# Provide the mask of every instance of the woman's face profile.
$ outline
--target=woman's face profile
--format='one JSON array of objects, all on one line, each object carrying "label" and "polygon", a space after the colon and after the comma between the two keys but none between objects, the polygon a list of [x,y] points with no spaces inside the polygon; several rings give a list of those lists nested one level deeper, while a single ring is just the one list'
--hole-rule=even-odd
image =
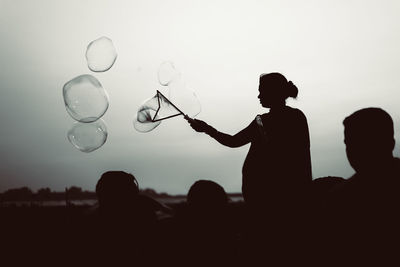
[{"label": "woman's face profile", "polygon": [[276,94],[276,90],[272,90],[274,89],[266,84],[260,83],[259,88],[259,93],[258,97],[262,106],[262,107],[269,108],[275,103],[280,102],[280,97]]},{"label": "woman's face profile", "polygon": [[261,106],[267,108],[269,107],[267,94],[265,94],[265,90],[263,90],[259,89],[259,93],[258,97],[260,101]]}]

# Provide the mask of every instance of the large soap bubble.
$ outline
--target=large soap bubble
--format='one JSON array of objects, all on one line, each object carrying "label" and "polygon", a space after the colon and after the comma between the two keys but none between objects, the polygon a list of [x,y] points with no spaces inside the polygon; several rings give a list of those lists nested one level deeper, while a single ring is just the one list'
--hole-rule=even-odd
[{"label": "large soap bubble", "polygon": [[168,61],[166,61],[161,64],[158,71],[158,79],[160,84],[164,86],[166,86],[171,82],[179,77],[180,75],[179,71],[177,70],[172,62]]},{"label": "large soap bubble", "polygon": [[155,97],[154,97],[147,100],[139,107],[136,118],[133,121],[133,125],[136,130],[140,132],[147,132],[151,131],[160,125],[161,121],[155,121],[152,119],[157,119],[156,113],[159,107],[157,98]]},{"label": "large soap bubble", "polygon": [[67,112],[77,121],[87,123],[95,121],[102,117],[107,110],[109,105],[108,98],[108,94],[97,79],[90,75],[81,75],[65,83],[63,90],[63,96]]},{"label": "large soap bubble", "polygon": [[194,91],[191,90],[186,87],[185,83],[182,79],[178,78],[170,82],[168,86],[169,90],[169,101],[173,103],[177,107],[185,114],[193,118],[201,112],[201,105]]},{"label": "large soap bubble", "polygon": [[109,70],[113,65],[117,58],[117,53],[112,41],[112,40],[107,37],[101,37],[91,42],[87,47],[86,54],[86,58],[88,66],[91,71],[98,72],[103,72]]},{"label": "large soap bubble", "polygon": [[106,142],[108,134],[105,122],[101,119],[91,123],[85,123],[75,122],[71,128],[68,132],[67,137],[71,144],[78,149],[83,152],[89,153],[99,148]]}]

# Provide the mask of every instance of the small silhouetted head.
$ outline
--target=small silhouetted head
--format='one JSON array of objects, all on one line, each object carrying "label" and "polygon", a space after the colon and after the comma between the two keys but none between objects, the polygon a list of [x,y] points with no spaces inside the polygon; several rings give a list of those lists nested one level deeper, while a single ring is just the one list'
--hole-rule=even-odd
[{"label": "small silhouetted head", "polygon": [[205,209],[203,210],[211,209],[215,209],[223,207],[227,204],[228,200],[227,195],[224,189],[218,184],[212,181],[208,180],[197,180],[191,187],[189,191],[187,196],[187,200],[189,207],[196,209]]},{"label": "small silhouetted head", "polygon": [[278,73],[269,73],[260,75],[259,88],[259,95],[258,97],[263,107],[271,108],[272,107],[285,105],[285,100],[289,97],[296,98],[298,94],[298,88],[294,85],[292,81],[288,81],[282,74]]},{"label": "small silhouetted head", "polygon": [[345,179],[341,177],[329,176],[325,177],[321,177],[313,180],[311,184],[311,193],[313,197],[317,200],[319,200],[326,197],[329,192],[336,186],[341,183],[345,181]]},{"label": "small silhouetted head", "polygon": [[131,174],[121,171],[108,171],[103,174],[97,183],[96,188],[96,194],[100,205],[100,209],[117,208],[119,209],[131,204],[139,194],[139,189],[137,181],[135,177]]},{"label": "small silhouetted head", "polygon": [[346,145],[346,151],[348,159],[351,165],[357,172],[371,169],[372,168],[393,158],[393,151],[395,143],[393,121],[390,115],[380,108],[366,108],[355,112],[346,118],[343,123],[345,128],[344,131],[344,141]]}]

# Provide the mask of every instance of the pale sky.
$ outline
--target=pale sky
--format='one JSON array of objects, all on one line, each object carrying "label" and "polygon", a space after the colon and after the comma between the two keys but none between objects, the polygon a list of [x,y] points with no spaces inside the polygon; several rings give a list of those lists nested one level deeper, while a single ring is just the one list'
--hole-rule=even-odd
[{"label": "pale sky", "polygon": [[[138,133],[132,123],[139,105],[163,86],[158,85],[157,70],[162,62],[171,60],[182,73],[188,87],[196,92],[203,107],[198,117],[223,132],[234,134],[249,124],[256,115],[269,111],[260,107],[257,97],[258,78],[261,73],[280,72],[299,87],[299,99],[288,101],[288,105],[299,108],[307,115],[309,125],[314,178],[331,175],[347,177],[354,173],[347,161],[343,141],[343,119],[358,109],[371,106],[380,107],[389,112],[395,121],[396,140],[400,143],[400,81],[397,74],[400,69],[400,2],[396,0],[318,0],[300,1],[292,0],[262,1],[209,0],[198,1],[176,0],[88,1],[24,0],[0,0],[0,158],[0,192],[17,187],[28,186],[35,190],[42,187],[58,190],[74,185],[93,191],[100,174],[108,170],[124,170],[136,176],[142,189],[148,187],[173,194],[186,193],[192,183],[199,179],[210,179],[219,183],[229,192],[241,192],[241,168],[249,146],[233,149],[224,147],[205,135],[194,132],[181,117],[165,121],[151,133]],[[68,81],[81,74],[91,74],[99,80],[110,96],[110,106],[103,118],[108,128],[108,140],[101,148],[91,153],[82,153],[70,144],[66,135],[74,120],[66,112],[62,95],[62,86]],[[105,35],[112,39],[119,55],[113,67],[105,73],[93,73],[88,69],[85,58],[86,46],[93,40]],[[398,143],[394,154],[400,155]]]}]

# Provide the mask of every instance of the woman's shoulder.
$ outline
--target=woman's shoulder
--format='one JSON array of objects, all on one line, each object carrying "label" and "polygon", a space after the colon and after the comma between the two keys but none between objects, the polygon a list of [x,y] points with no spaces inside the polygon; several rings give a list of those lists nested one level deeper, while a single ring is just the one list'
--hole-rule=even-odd
[{"label": "woman's shoulder", "polygon": [[291,118],[301,120],[307,121],[305,114],[299,109],[290,107],[288,106],[286,110],[288,111],[286,112]]},{"label": "woman's shoulder", "polygon": [[269,112],[262,114],[256,116],[255,120],[258,118],[256,117],[261,117],[262,119],[266,119],[272,116],[272,117],[279,116],[286,116],[294,118],[305,119],[306,121],[306,117],[304,113],[299,109],[287,106],[286,106],[283,111],[284,112],[275,113],[273,114]]}]

